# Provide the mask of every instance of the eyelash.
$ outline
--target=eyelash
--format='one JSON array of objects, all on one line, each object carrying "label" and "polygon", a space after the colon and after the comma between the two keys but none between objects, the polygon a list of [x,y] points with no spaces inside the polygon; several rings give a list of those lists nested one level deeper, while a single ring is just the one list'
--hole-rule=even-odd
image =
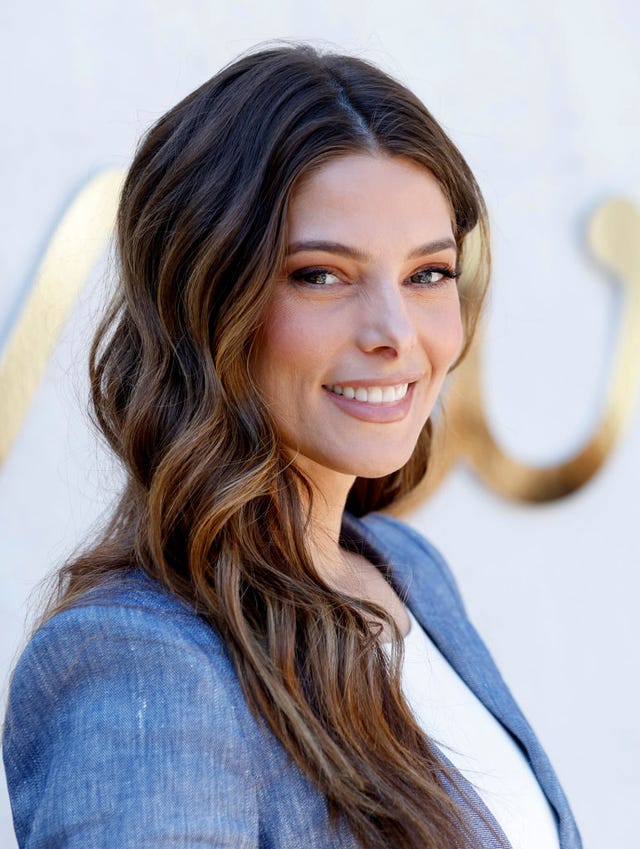
[{"label": "eyelash", "polygon": [[[460,269],[453,269],[449,266],[445,265],[436,265],[432,266],[428,266],[417,271],[408,278],[408,281],[420,274],[442,274],[442,279],[434,282],[425,284],[417,283],[415,285],[421,288],[435,288],[444,284],[449,280],[458,278],[461,273]],[[326,267],[320,266],[300,269],[290,274],[290,279],[295,283],[316,288],[323,288],[323,284],[312,283],[310,279],[314,276],[327,275],[339,276]]]},{"label": "eyelash", "polygon": [[445,265],[441,266],[429,266],[419,270],[408,278],[410,280],[414,277],[420,274],[425,274],[434,273],[442,275],[442,279],[431,283],[432,284],[415,284],[421,286],[426,285],[424,286],[436,287],[440,285],[444,285],[448,280],[454,280],[459,277],[461,272],[460,269],[453,269],[450,267]]},{"label": "eyelash", "polygon": [[295,271],[290,275],[290,279],[295,283],[303,285],[305,284],[319,288],[323,286],[311,282],[310,278],[324,274],[338,276],[325,267],[312,267],[310,268],[305,268]]}]

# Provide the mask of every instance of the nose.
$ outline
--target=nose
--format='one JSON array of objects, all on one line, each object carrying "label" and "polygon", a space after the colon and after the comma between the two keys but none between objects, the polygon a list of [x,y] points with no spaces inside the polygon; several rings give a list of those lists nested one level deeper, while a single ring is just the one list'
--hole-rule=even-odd
[{"label": "nose", "polygon": [[416,343],[417,336],[416,329],[409,310],[405,295],[398,284],[394,282],[388,282],[371,287],[364,293],[359,306],[357,343],[360,349],[368,353],[378,351],[392,357],[408,352]]}]

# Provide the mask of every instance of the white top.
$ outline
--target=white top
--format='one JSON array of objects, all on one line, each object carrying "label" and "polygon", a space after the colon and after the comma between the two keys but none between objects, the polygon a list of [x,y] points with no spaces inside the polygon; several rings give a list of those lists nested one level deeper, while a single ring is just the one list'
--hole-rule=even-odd
[{"label": "white top", "polygon": [[503,830],[514,849],[559,849],[559,839],[554,815],[526,759],[515,741],[461,679],[408,610],[410,630],[404,640],[405,655],[402,676],[403,692],[419,724],[456,768],[470,781]]}]

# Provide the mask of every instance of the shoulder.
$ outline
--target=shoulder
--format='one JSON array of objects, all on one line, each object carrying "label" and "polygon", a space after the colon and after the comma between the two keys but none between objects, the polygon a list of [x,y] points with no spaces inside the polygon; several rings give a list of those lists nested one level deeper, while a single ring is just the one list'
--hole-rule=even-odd
[{"label": "shoulder", "polygon": [[103,674],[116,674],[134,679],[151,675],[161,676],[175,665],[192,669],[199,678],[208,677],[222,679],[232,676],[233,669],[221,639],[215,630],[193,610],[151,579],[139,573],[132,573],[93,590],[68,608],[47,620],[33,635],[15,669],[12,684],[12,693],[18,696],[21,685],[43,688],[43,696],[54,688],[59,695],[66,681]]},{"label": "shoulder", "polygon": [[191,804],[196,795],[207,795],[206,806],[233,811],[228,822],[252,823],[254,816],[237,807],[251,805],[251,793],[237,794],[253,773],[250,736],[256,733],[233,666],[219,635],[199,615],[147,578],[138,574],[90,593],[76,605],[50,618],[33,636],[14,670],[4,731],[3,753],[17,832],[24,836],[37,822],[89,829],[89,821],[100,828],[117,818],[135,823],[137,803],[141,802],[154,821],[172,827],[165,819],[179,817],[181,806]]},{"label": "shoulder", "polygon": [[207,689],[217,697],[208,704],[213,711],[219,704],[242,699],[234,668],[219,634],[192,609],[151,579],[140,573],[132,573],[93,590],[70,607],[47,620],[33,635],[17,664],[12,677],[6,734],[11,734],[12,724],[22,712],[19,708],[28,702],[31,711],[41,711],[49,717],[54,712],[73,710],[73,698],[96,696],[99,690],[110,693],[114,702],[124,690],[132,700],[153,698],[168,705],[188,699],[194,689]]}]

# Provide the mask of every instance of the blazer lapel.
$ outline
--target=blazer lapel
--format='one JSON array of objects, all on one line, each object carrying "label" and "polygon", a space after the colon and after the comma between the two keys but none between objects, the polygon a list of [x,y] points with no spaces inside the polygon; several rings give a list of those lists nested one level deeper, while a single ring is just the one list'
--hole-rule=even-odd
[{"label": "blazer lapel", "polygon": [[510,692],[487,649],[467,616],[448,568],[437,552],[417,534],[395,520],[379,514],[372,514],[363,521],[348,519],[349,527],[362,535],[389,565],[391,581],[417,620],[464,682],[519,744],[559,821],[560,846],[564,849],[581,849],[581,841],[566,798],[547,756]]}]

